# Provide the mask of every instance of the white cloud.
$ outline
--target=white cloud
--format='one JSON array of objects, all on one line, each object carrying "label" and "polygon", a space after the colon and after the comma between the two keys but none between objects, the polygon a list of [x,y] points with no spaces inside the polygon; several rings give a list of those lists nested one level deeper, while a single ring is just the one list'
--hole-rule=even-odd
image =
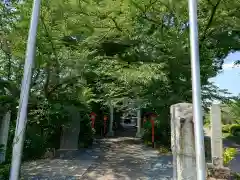
[{"label": "white cloud", "polygon": [[240,68],[240,67],[239,63],[238,65],[236,65],[233,63],[226,63],[228,64],[223,64],[222,68],[225,70],[231,69],[234,68]]}]

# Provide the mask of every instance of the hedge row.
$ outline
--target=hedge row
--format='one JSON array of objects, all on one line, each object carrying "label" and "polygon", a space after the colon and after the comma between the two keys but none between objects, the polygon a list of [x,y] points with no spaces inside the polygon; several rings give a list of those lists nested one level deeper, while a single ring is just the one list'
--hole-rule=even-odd
[{"label": "hedge row", "polygon": [[230,124],[226,125],[223,125],[222,128],[222,132],[226,133],[230,133],[235,136],[237,136],[240,132],[240,124]]}]

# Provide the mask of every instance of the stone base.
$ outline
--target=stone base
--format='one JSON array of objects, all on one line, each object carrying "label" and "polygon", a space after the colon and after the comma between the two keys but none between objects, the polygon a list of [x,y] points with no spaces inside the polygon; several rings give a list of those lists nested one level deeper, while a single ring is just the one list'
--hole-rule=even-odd
[{"label": "stone base", "polygon": [[57,158],[71,158],[80,156],[82,152],[81,150],[73,149],[69,150],[71,149],[68,150],[66,149],[60,149],[56,151],[55,156]]},{"label": "stone base", "polygon": [[207,164],[207,172],[208,180],[229,180],[231,177],[230,169],[226,167],[215,167],[211,164]]},{"label": "stone base", "polygon": [[110,131],[112,132],[108,132],[107,135],[109,137],[113,137],[114,135],[114,131]]},{"label": "stone base", "polygon": [[137,132],[136,135],[137,138],[142,138],[142,133],[141,132]]}]

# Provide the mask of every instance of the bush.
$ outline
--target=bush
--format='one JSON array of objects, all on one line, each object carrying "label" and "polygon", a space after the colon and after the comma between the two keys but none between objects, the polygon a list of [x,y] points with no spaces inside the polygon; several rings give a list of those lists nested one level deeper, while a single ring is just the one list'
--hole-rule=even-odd
[{"label": "bush", "polygon": [[229,133],[230,132],[231,124],[226,124],[228,125],[223,125],[222,128],[222,132],[225,133]]},{"label": "bush", "polygon": [[210,114],[208,112],[206,115],[205,113],[204,120],[204,126],[206,127],[210,127],[211,122],[210,118]]},{"label": "bush", "polygon": [[0,164],[0,179],[3,180],[8,180],[9,179],[10,171],[10,164]]},{"label": "bush", "polygon": [[[161,119],[156,119],[155,123],[154,124],[154,139],[155,143],[166,147],[166,148],[170,147],[171,142],[169,141],[171,140],[170,129],[169,125],[165,123],[165,124],[161,122],[164,122],[163,120],[161,121]],[[152,144],[152,125],[149,119],[144,123],[143,128],[144,126],[144,131],[142,139],[145,141],[143,142],[149,142],[149,145]]]},{"label": "bush", "polygon": [[231,125],[230,129],[230,133],[234,136],[237,136],[240,131],[240,124],[235,124]]},{"label": "bush", "polygon": [[237,149],[235,148],[227,148],[224,150],[223,157],[224,165],[228,166],[227,165],[231,162],[230,161],[234,159],[237,153]]},{"label": "bush", "polygon": [[80,123],[80,127],[79,140],[78,144],[79,148],[86,148],[92,145],[93,141],[93,137],[95,133],[95,131],[93,128],[92,130],[90,118],[88,114],[85,114],[82,119]]},{"label": "bush", "polygon": [[240,180],[240,173],[231,173],[231,177],[235,180]]}]

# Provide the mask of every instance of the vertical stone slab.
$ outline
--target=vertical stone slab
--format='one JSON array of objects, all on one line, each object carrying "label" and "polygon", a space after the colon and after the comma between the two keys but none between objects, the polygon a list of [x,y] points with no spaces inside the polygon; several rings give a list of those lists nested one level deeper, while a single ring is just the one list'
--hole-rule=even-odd
[{"label": "vertical stone slab", "polygon": [[114,134],[113,129],[114,115],[114,109],[112,104],[110,101],[109,106],[110,112],[110,116],[109,129],[108,136],[113,136]]},{"label": "vertical stone slab", "polygon": [[137,110],[137,130],[136,137],[140,137],[139,138],[142,136],[141,131],[141,123],[142,125],[141,118],[141,106],[139,106]]},{"label": "vertical stone slab", "polygon": [[1,122],[0,129],[0,145],[4,146],[2,148],[1,146],[0,155],[0,163],[6,162],[5,161],[7,147],[8,137],[9,132],[9,128],[11,116],[11,112],[9,110],[4,116],[2,120],[0,122]]},{"label": "vertical stone slab", "polygon": [[221,111],[220,104],[213,104],[211,108],[210,115],[211,113],[211,146],[212,162],[215,167],[223,167],[223,151],[222,134],[222,128],[221,115]]},{"label": "vertical stone slab", "polygon": [[196,180],[196,165],[195,146],[194,129],[192,109],[192,104],[188,103],[180,103],[171,106],[171,147],[173,155],[173,179],[176,180]]},{"label": "vertical stone slab", "polygon": [[69,123],[69,127],[63,130],[63,134],[61,139],[60,150],[77,150],[78,148],[78,140],[80,128],[80,116],[79,112],[73,112]]}]

